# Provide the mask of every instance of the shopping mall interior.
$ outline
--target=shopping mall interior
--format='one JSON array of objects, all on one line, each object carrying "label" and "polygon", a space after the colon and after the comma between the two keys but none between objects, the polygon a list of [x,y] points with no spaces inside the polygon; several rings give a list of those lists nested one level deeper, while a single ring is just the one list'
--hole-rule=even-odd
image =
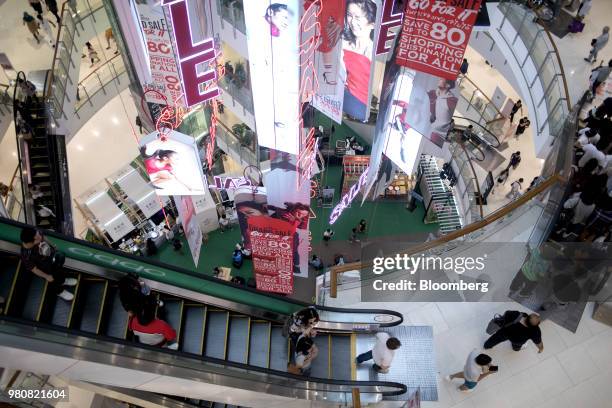
[{"label": "shopping mall interior", "polygon": [[612,45],[608,44],[611,0],[0,0],[0,223],[0,407],[262,407],[603,408],[612,407],[612,248],[610,244],[612,220]]}]

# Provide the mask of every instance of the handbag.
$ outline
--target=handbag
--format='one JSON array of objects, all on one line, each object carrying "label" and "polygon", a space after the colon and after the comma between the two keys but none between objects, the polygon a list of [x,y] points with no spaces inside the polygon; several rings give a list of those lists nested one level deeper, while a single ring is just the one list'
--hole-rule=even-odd
[{"label": "handbag", "polygon": [[597,39],[596,38],[592,39],[592,40],[590,44],[591,46],[595,46],[596,42],[597,44]]},{"label": "handbag", "polygon": [[518,316],[510,321],[507,321],[506,314],[509,312],[505,312],[503,316],[499,314],[495,314],[493,318],[487,326],[486,330],[487,334],[492,335],[498,331],[503,328],[511,325],[520,321],[524,314],[519,312]]}]

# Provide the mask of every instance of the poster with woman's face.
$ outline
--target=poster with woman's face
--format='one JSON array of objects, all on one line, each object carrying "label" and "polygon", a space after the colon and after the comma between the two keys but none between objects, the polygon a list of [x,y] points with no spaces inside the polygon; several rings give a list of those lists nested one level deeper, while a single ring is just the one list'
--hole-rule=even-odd
[{"label": "poster with woman's face", "polygon": [[202,165],[198,153],[194,138],[175,131],[168,132],[163,140],[157,131],[143,137],[140,141],[140,150],[144,165],[152,186],[157,194],[162,196],[175,195],[203,195],[207,187],[202,172]]},{"label": "poster with woman's face", "polygon": [[377,33],[375,28],[379,19],[380,2],[372,0],[347,0],[344,28],[342,35],[342,57],[344,77],[343,111],[352,118],[361,121],[368,120],[371,93],[370,84],[373,72],[373,61],[375,57],[375,42]]}]

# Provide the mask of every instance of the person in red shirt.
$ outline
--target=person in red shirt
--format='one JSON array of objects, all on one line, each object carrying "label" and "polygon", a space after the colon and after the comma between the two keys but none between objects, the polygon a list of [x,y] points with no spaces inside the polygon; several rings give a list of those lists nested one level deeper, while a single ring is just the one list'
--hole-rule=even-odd
[{"label": "person in red shirt", "polygon": [[170,348],[174,350],[178,349],[178,343],[176,343],[176,331],[165,321],[157,318],[152,310],[144,308],[136,315],[130,313],[128,328],[137,336],[140,343],[154,346]]},{"label": "person in red shirt", "polygon": [[343,36],[343,60],[346,71],[346,79],[344,95],[344,112],[357,120],[366,121],[371,65],[371,60],[373,49],[373,38],[377,7],[372,0],[349,0],[347,3],[345,25]]}]

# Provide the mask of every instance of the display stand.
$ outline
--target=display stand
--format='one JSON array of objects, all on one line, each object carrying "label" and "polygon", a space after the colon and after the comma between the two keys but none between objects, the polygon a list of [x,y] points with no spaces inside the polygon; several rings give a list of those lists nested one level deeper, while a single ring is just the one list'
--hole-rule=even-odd
[{"label": "display stand", "polygon": [[384,198],[391,199],[406,199],[411,192],[414,188],[416,184],[416,175],[408,175],[398,170],[389,184],[385,190],[384,194]]},{"label": "display stand", "polygon": [[343,196],[348,193],[351,187],[358,182],[360,177],[365,170],[369,167],[370,156],[343,156],[343,175],[342,190],[341,195]]}]

